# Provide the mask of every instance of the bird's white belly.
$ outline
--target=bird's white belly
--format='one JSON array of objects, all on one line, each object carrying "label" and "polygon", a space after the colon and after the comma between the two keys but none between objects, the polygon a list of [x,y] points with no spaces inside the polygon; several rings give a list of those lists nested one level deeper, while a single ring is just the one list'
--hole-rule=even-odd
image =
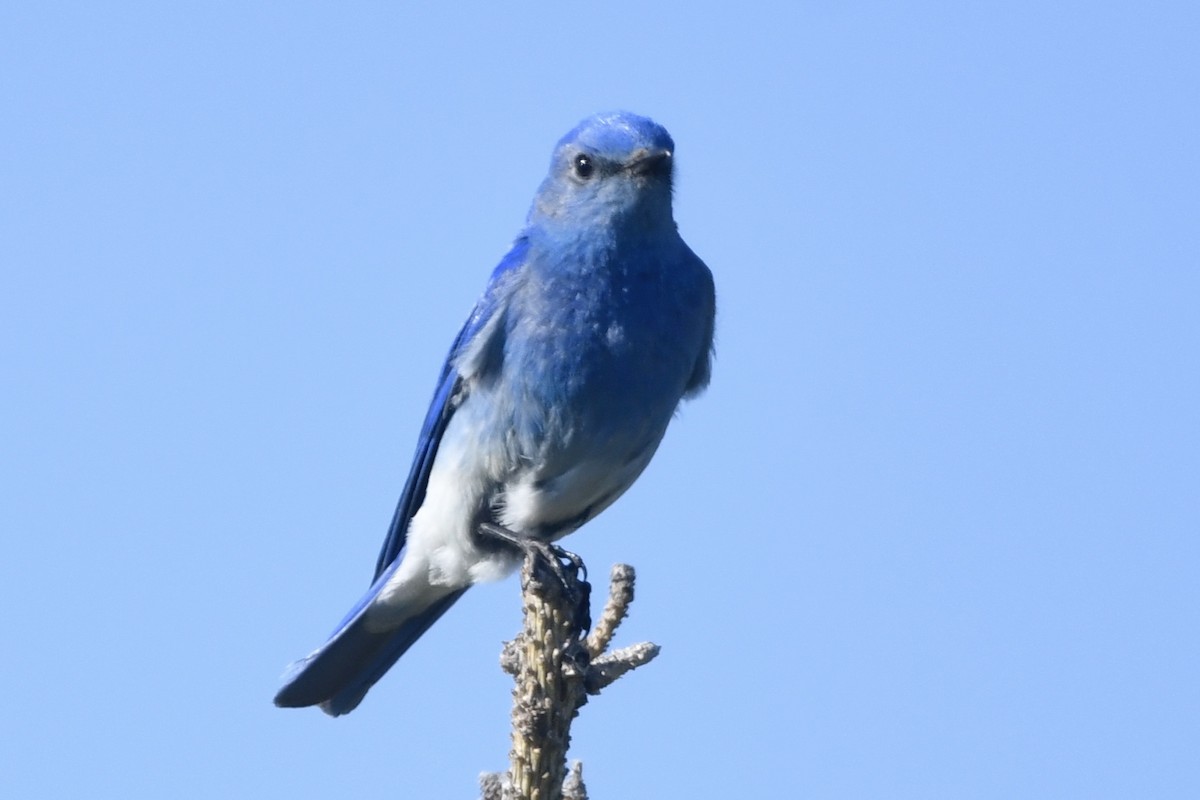
[{"label": "bird's white belly", "polygon": [[386,617],[386,608],[407,609],[427,605],[450,591],[477,583],[499,580],[510,574],[519,563],[519,556],[503,548],[481,547],[475,530],[484,510],[495,507],[498,523],[518,534],[564,536],[608,506],[628,488],[649,463],[662,434],[630,458],[588,457],[549,475],[544,465],[531,464],[502,475],[498,466],[507,460],[481,436],[465,406],[450,424],[432,468],[423,503],[410,522],[403,561],[379,595],[376,612]]}]

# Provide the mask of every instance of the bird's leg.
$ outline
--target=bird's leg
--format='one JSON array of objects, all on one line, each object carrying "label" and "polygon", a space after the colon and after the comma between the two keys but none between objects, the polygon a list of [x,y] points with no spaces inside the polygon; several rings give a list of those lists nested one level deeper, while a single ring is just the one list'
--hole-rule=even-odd
[{"label": "bird's leg", "polygon": [[479,528],[481,533],[515,548],[526,554],[533,552],[542,557],[548,564],[560,582],[565,584],[567,580],[563,562],[565,561],[573,573],[581,573],[584,581],[587,577],[587,568],[580,556],[555,544],[546,542],[534,537],[527,537],[495,523],[481,521]]},{"label": "bird's leg", "polygon": [[590,627],[589,599],[590,587],[587,581],[587,569],[582,559],[577,555],[555,544],[547,542],[535,537],[524,536],[500,525],[490,522],[480,522],[478,531],[483,535],[517,549],[526,555],[534,557],[535,569],[539,565],[544,565],[555,579],[565,595],[576,605],[580,624],[584,632]]}]

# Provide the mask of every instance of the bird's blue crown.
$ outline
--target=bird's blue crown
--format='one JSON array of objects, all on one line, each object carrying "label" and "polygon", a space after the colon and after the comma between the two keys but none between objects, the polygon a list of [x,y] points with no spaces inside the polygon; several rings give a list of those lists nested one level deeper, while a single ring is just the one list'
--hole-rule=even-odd
[{"label": "bird's blue crown", "polygon": [[665,128],[648,118],[624,111],[616,111],[593,115],[583,120],[559,141],[557,149],[567,145],[578,145],[600,154],[612,157],[619,157],[641,148],[674,150],[674,142]]}]

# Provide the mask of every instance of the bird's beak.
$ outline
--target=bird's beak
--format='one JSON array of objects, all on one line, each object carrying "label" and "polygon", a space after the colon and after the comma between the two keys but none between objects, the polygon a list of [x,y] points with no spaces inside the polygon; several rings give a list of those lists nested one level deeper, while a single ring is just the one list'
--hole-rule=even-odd
[{"label": "bird's beak", "polygon": [[671,174],[672,164],[672,152],[664,148],[644,148],[635,152],[630,160],[624,167],[633,174],[642,176],[653,175],[667,178]]}]

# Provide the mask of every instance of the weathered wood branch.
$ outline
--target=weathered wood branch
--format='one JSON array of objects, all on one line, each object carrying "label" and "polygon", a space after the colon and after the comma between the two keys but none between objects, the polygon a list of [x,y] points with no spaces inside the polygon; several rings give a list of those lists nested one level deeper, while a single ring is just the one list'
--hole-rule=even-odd
[{"label": "weathered wood branch", "polygon": [[582,575],[582,564],[568,559],[566,565],[542,550],[529,550],[521,572],[524,619],[522,631],[502,648],[501,667],[514,677],[510,768],[507,774],[493,773],[480,776],[483,800],[586,800],[587,794],[582,777],[582,765],[577,760],[568,772],[565,762],[570,741],[570,724],[591,695],[597,694],[621,676],[655,658],[659,646],[646,642],[606,653],[615,631],[627,614],[634,595],[635,572],[631,566],[619,564],[612,569],[608,601],[597,623],[590,633],[590,585]]}]

